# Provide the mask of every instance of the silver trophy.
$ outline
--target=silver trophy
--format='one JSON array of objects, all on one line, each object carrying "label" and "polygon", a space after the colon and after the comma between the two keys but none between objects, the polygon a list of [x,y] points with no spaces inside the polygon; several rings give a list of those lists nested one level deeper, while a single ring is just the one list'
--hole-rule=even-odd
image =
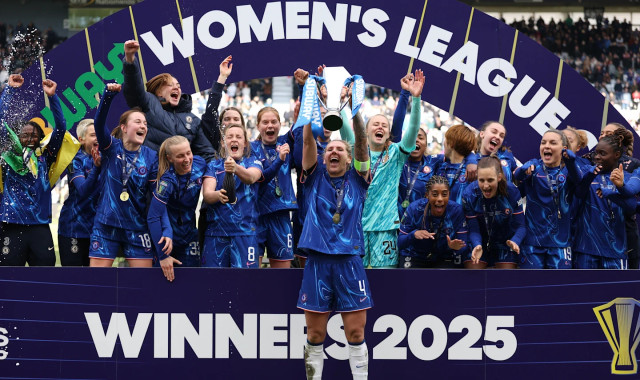
[{"label": "silver trophy", "polygon": [[349,99],[347,97],[344,103],[341,104],[340,94],[344,83],[347,78],[351,77],[351,75],[344,67],[340,66],[341,67],[326,67],[323,71],[327,93],[325,101],[323,101],[323,97],[319,86],[318,89],[319,92],[318,97],[320,103],[327,111],[323,118],[323,127],[328,130],[333,131],[339,130],[343,124],[341,113],[342,109],[349,103]]}]

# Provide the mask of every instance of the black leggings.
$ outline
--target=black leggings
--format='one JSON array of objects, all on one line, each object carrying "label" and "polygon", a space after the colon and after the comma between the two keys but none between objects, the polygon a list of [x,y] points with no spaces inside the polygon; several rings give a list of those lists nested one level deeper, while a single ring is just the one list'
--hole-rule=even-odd
[{"label": "black leggings", "polygon": [[90,238],[75,238],[65,237],[58,234],[58,241],[60,260],[62,266],[89,266],[90,262],[89,258]]},{"label": "black leggings", "polygon": [[0,242],[2,245],[0,252],[0,266],[23,266],[27,263],[31,266],[55,266],[55,256],[54,245],[50,229],[48,224],[36,225],[27,225],[3,223],[3,228]]}]

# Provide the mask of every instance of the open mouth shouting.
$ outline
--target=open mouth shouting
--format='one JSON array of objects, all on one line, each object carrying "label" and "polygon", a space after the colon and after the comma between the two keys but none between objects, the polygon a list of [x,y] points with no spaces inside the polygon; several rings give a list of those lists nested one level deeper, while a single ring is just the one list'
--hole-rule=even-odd
[{"label": "open mouth shouting", "polygon": [[501,144],[503,142],[498,138],[492,138],[489,142],[489,149],[493,152],[497,150]]},{"label": "open mouth shouting", "polygon": [[446,206],[443,202],[435,202],[437,203],[431,205],[432,210],[431,211],[433,216],[440,216],[444,215],[445,210]]}]

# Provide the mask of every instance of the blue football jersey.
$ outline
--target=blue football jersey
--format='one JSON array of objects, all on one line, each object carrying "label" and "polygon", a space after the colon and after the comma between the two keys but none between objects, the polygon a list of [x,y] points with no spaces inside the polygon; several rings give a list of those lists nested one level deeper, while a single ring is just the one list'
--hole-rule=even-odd
[{"label": "blue football jersey", "polygon": [[[595,176],[591,175],[586,179],[588,183],[581,182],[580,186],[588,186],[588,191],[580,191],[580,198],[582,202],[577,217],[577,226],[573,249],[578,252],[615,259],[627,259],[627,255],[624,208],[607,197],[600,198],[597,194],[597,190],[601,189],[614,193],[616,192],[616,188],[610,180],[610,173]],[[627,198],[631,201],[631,207],[627,208],[628,213],[633,213],[635,201],[632,196]],[[631,175],[625,172],[625,183]]]},{"label": "blue football jersey", "polygon": [[[496,157],[500,160],[503,172],[508,183],[513,181],[513,171],[517,168],[517,164],[513,155],[511,151],[501,149],[496,153]],[[480,154],[479,152],[475,155],[478,162],[482,157],[489,157]]]},{"label": "blue football jersey", "polygon": [[192,168],[190,173],[183,175],[178,175],[172,166],[164,173],[158,182],[154,187],[153,196],[166,206],[174,243],[182,246],[186,246],[192,242],[197,241],[196,218],[195,213],[199,198],[203,180],[207,165],[204,159],[199,156],[193,156]]},{"label": "blue football jersey", "polygon": [[448,179],[450,187],[450,199],[460,205],[462,201],[462,195],[465,189],[469,184],[466,178],[466,166],[468,163],[467,158],[460,163],[455,164],[450,162],[448,159],[445,160],[443,155],[438,155],[443,161],[435,174],[440,175]]},{"label": "blue football jersey", "polygon": [[[58,96],[49,97],[51,107],[54,117],[55,127],[48,143],[41,155],[36,157],[37,167],[37,172],[35,176],[30,172],[23,175],[18,174],[3,160],[2,165],[3,187],[1,209],[2,221],[7,223],[22,224],[50,224],[52,219],[51,202],[51,192],[52,188],[49,177],[49,170],[55,162],[59,150],[62,144],[66,130],[66,122],[64,118]],[[5,131],[4,125],[1,130]]]},{"label": "blue football jersey", "polygon": [[[448,247],[447,236],[452,239],[460,239],[466,242],[468,238],[468,232],[465,217],[462,206],[452,201],[447,202],[444,217],[436,217],[431,215],[428,208],[429,201],[425,198],[416,201],[410,204],[400,226],[398,241],[398,245],[402,256],[418,256],[432,261],[452,259],[454,251]],[[424,230],[437,234],[433,239],[415,239],[415,232],[419,230]],[[463,251],[467,247],[463,247],[459,252]]]},{"label": "blue football jersey", "polygon": [[[147,197],[151,194],[150,183],[156,182],[158,161],[156,152],[146,146],[142,146],[136,151],[129,151],[125,149],[122,141],[111,136],[110,131],[106,125],[106,117],[113,98],[117,93],[106,91],[96,113],[94,126],[100,147],[102,172],[100,178],[101,189],[95,221],[107,225],[134,231],[147,231],[146,214]],[[129,195],[126,199],[121,197],[124,191]],[[127,174],[129,177],[124,185]]]},{"label": "blue football jersey", "polygon": [[486,246],[489,241],[492,246],[507,249],[506,241],[510,240],[520,246],[526,232],[522,202],[518,188],[510,182],[507,182],[507,197],[499,194],[490,199],[485,199],[476,181],[467,187],[463,196],[463,207],[467,220],[470,232],[470,240],[472,248],[478,245]]},{"label": "blue football jersey", "polygon": [[98,200],[100,192],[100,186],[98,186],[98,179],[101,171],[101,167],[95,167],[92,156],[80,149],[74,158],[71,165],[67,169],[67,173],[69,184],[69,194],[61,210],[59,220],[58,229],[58,233],[62,236],[74,238],[89,238],[91,234],[96,213]]},{"label": "blue football jersey", "polygon": [[[249,185],[245,184],[235,175],[236,191],[237,200],[235,204],[217,202],[212,205],[208,205],[206,215],[209,225],[206,232],[206,236],[223,236],[227,237],[234,236],[252,236],[256,234],[256,225],[258,217],[257,202],[258,204],[258,190],[260,182]],[[211,177],[216,179],[216,190],[221,190],[223,186],[223,182],[225,175],[224,163],[225,159],[218,159],[210,161],[204,176]],[[261,162],[254,155],[241,160],[238,164],[248,169],[253,167],[263,171]]]},{"label": "blue football jersey", "polygon": [[532,159],[516,170],[516,178],[531,165],[535,166],[534,172],[522,181],[521,187],[527,199],[527,205],[525,213],[525,221],[527,229],[526,236],[524,240],[525,245],[541,247],[551,247],[564,248],[570,246],[571,207],[575,186],[580,178],[575,161],[571,161],[564,167],[545,168],[541,159]]},{"label": "blue football jersey", "polygon": [[403,202],[408,208],[408,204],[425,197],[426,189],[426,184],[428,181],[439,168],[443,161],[443,159],[437,155],[424,156],[420,161],[412,161],[409,159],[405,164],[400,178],[399,185],[398,210],[401,219],[406,209],[403,205]]},{"label": "blue football jersey", "polygon": [[[368,184],[358,173],[354,168],[349,169],[344,176],[337,178],[331,178],[324,165],[316,165],[303,180],[308,206],[303,228],[298,247],[302,249],[315,251],[327,254],[339,254],[364,255],[364,237],[362,225],[362,213]],[[336,209],[340,198],[342,198],[340,209]]]},{"label": "blue football jersey", "polygon": [[264,169],[265,176],[272,166],[280,165],[279,169],[272,180],[262,182],[259,187],[258,210],[260,216],[266,215],[281,210],[294,210],[298,208],[291,178],[291,172],[293,165],[293,156],[290,152],[286,157],[284,162],[280,161],[278,153],[276,150],[277,145],[287,144],[289,139],[287,135],[283,135],[278,138],[277,144],[273,145],[264,145],[260,139],[251,143],[253,155],[260,160]]}]

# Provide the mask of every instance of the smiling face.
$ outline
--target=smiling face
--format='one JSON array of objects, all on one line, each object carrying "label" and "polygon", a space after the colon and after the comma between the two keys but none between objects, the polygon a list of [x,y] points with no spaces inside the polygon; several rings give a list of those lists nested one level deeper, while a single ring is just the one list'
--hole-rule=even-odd
[{"label": "smiling face", "polygon": [[178,175],[183,175],[191,172],[193,160],[193,155],[188,140],[177,145],[171,146],[170,150],[167,154],[167,159],[173,166]]},{"label": "smiling face", "polygon": [[30,124],[25,124],[21,130],[19,135],[19,139],[22,146],[34,149],[38,146],[40,141],[40,137],[38,129],[34,126]]},{"label": "smiling face", "polygon": [[481,155],[489,155],[497,152],[500,147],[501,147],[505,137],[506,131],[505,127],[498,123],[490,123],[484,130],[480,132],[481,144]]},{"label": "smiling face", "polygon": [[484,198],[493,198],[497,194],[499,181],[501,177],[502,173],[498,174],[493,167],[489,167],[485,168],[479,168],[477,172],[478,176],[477,180],[478,182],[478,186],[482,192]]},{"label": "smiling face", "polygon": [[224,112],[221,123],[223,127],[225,127],[232,124],[237,124],[242,125],[242,120],[241,116],[236,110],[232,109],[228,109]]},{"label": "smiling face", "polygon": [[428,200],[431,210],[431,215],[433,216],[440,217],[444,215],[449,198],[449,190],[447,185],[439,183],[435,183],[428,190],[427,194]]},{"label": "smiling face", "polygon": [[237,161],[242,159],[247,142],[245,138],[245,134],[243,129],[239,127],[235,126],[227,129],[224,137],[225,147],[227,155],[230,155],[233,159]]},{"label": "smiling face", "polygon": [[351,163],[351,159],[349,149],[343,141],[331,141],[327,146],[324,153],[324,161],[328,172],[331,177],[338,177],[344,175]]},{"label": "smiling face", "polygon": [[596,146],[594,150],[594,155],[593,159],[595,163],[602,166],[602,172],[607,173],[611,171],[618,165],[618,161],[620,157],[620,153],[615,151],[613,147],[608,143],[601,141]]},{"label": "smiling face", "polygon": [[279,119],[275,113],[271,111],[267,111],[259,115],[258,126],[258,130],[260,134],[262,140],[265,144],[272,145],[276,143],[279,133],[281,125]]},{"label": "smiling face", "polygon": [[133,144],[135,148],[141,146],[144,142],[147,132],[147,124],[146,119],[144,114],[140,112],[134,111],[129,114],[125,124],[121,124],[120,127],[122,131],[122,138],[125,145],[129,144]]},{"label": "smiling face", "polygon": [[554,167],[559,166],[561,162],[562,152],[563,148],[567,148],[563,144],[561,136],[557,133],[551,132],[546,132],[543,136],[540,145],[540,152],[541,158],[544,164],[549,167]]},{"label": "smiling face", "polygon": [[376,151],[380,151],[384,149],[384,146],[390,135],[389,122],[385,116],[381,115],[374,115],[369,121],[367,125],[367,135],[371,150]]},{"label": "smiling face", "polygon": [[424,155],[427,145],[427,138],[426,134],[424,130],[420,129],[417,136],[416,141],[416,147],[410,154],[410,159],[413,161],[419,161]]},{"label": "smiling face", "polygon": [[168,81],[163,85],[159,87],[155,94],[156,96],[164,98],[170,105],[174,107],[178,105],[181,95],[181,90],[180,85],[176,78],[172,77],[169,77]]},{"label": "smiling face", "polygon": [[98,143],[95,131],[94,125],[87,126],[83,137],[79,137],[79,141],[80,141],[82,145],[84,150],[88,153],[90,153],[93,147],[98,145]]}]

